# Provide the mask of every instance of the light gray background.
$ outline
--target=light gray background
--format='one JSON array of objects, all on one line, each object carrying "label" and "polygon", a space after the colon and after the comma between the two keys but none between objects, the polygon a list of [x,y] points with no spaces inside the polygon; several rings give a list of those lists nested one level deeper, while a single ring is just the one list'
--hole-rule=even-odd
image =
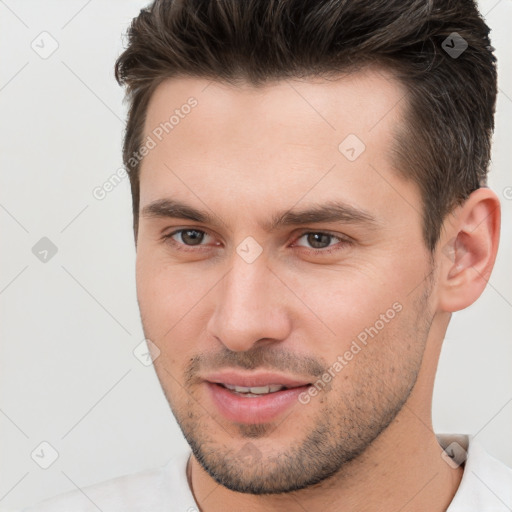
[{"label": "light gray background", "polygon": [[[113,64],[122,48],[124,30],[146,1],[40,1],[0,0],[0,162],[1,166],[0,217],[3,244],[0,253],[0,304],[2,311],[0,369],[0,510],[11,510],[78,487],[164,464],[177,451],[187,448],[158,383],[152,366],[144,366],[131,353],[143,339],[136,299],[130,190],[127,178],[99,202],[91,193],[122,166],[121,147],[126,109],[122,103],[123,93],[113,78]],[[476,304],[454,316],[443,348],[434,395],[434,425],[437,432],[475,433],[488,451],[512,466],[512,384],[510,335],[512,306],[512,200],[511,146],[512,120],[512,48],[509,44],[512,0],[481,0],[480,8],[492,30],[492,44],[497,48],[500,93],[498,101],[490,186],[503,198],[502,240],[498,260],[488,288]],[[31,452],[46,440],[60,453],[55,463],[44,471],[31,459]],[[46,264],[36,259],[31,248],[43,237],[48,237],[59,250]],[[31,47],[32,41],[42,46],[40,32],[47,31],[60,47],[44,60]],[[51,40],[45,39],[45,50],[50,48]]]}]

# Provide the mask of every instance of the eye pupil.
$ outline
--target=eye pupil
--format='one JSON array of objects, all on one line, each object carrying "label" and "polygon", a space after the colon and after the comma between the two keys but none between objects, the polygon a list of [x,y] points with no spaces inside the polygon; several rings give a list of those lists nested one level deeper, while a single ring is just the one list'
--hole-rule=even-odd
[{"label": "eye pupil", "polygon": [[[331,235],[326,234],[322,233],[309,233],[307,239],[308,237],[308,243],[313,247],[317,249],[323,248],[325,247],[321,244],[325,242],[327,247],[329,244],[329,240],[330,242]],[[324,240],[319,241],[319,238]],[[320,244],[320,246],[317,245]]]},{"label": "eye pupil", "polygon": [[[181,234],[182,240],[189,245],[198,245],[202,240],[205,234],[200,231],[196,230],[183,230]],[[192,233],[191,237],[189,234]],[[189,244],[188,241],[192,242]]]}]

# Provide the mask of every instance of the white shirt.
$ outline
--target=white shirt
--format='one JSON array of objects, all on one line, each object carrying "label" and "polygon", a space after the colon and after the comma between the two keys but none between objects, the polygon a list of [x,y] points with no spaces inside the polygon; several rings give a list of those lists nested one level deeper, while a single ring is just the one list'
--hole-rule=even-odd
[{"label": "white shirt", "polygon": [[[189,488],[186,473],[186,464],[191,452],[188,450],[175,456],[162,467],[112,479],[77,490],[70,491],[23,510],[22,512],[96,512],[100,510],[108,512],[198,512],[198,507]],[[512,510],[512,470],[486,452],[481,445],[469,435],[436,434],[441,447],[456,461],[447,458],[449,464],[463,464],[464,472],[460,485],[449,507],[446,512],[503,512]]]}]

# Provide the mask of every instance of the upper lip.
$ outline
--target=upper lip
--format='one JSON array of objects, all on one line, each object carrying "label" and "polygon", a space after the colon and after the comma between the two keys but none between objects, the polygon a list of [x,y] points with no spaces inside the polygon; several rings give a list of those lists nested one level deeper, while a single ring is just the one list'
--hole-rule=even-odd
[{"label": "upper lip", "polygon": [[213,373],[204,377],[204,380],[214,383],[224,384],[243,387],[254,387],[270,385],[281,385],[287,387],[297,387],[311,384],[308,381],[291,378],[280,374],[266,372],[262,373],[245,374],[232,371],[225,371],[221,372]]}]

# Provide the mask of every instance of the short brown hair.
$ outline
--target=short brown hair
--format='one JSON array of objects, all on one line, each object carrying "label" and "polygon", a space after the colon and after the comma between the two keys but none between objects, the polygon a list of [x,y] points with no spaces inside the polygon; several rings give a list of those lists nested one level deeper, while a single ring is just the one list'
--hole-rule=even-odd
[{"label": "short brown hair", "polygon": [[115,62],[115,77],[120,85],[126,85],[129,110],[123,149],[123,160],[131,182],[135,241],[138,233],[140,161],[135,164],[129,159],[141,146],[147,108],[152,93],[164,79],[181,76],[200,77],[235,84],[244,81],[257,86],[272,80],[313,76],[332,76],[376,63],[385,66],[407,89],[407,106],[402,125],[395,128],[391,154],[398,173],[417,182],[422,196],[424,242],[431,251],[435,248],[444,217],[474,190],[485,185],[490,157],[497,89],[496,59],[489,38],[490,31],[472,0],[156,0],[134,18],[128,30],[128,46]]}]

